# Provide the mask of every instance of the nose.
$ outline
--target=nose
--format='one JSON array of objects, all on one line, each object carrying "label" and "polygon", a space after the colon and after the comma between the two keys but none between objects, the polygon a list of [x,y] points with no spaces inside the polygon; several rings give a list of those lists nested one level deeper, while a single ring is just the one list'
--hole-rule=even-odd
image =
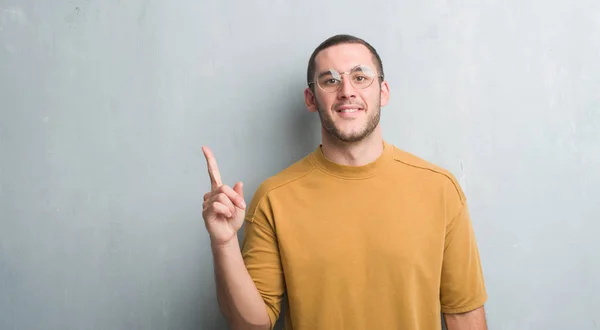
[{"label": "nose", "polygon": [[354,86],[352,84],[349,76],[347,76],[342,78],[340,89],[338,91],[338,98],[341,99],[346,99],[355,98],[356,96],[356,90]]}]

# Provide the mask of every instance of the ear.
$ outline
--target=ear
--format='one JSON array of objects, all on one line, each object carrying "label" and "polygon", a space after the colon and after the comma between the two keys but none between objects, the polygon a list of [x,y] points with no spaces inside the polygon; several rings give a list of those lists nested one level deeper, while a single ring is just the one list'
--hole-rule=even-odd
[{"label": "ear", "polygon": [[381,91],[380,102],[380,106],[383,107],[387,105],[389,101],[390,91],[388,83],[384,80],[381,84]]},{"label": "ear", "polygon": [[310,112],[317,112],[318,110],[314,93],[311,89],[307,87],[304,91],[304,95],[305,101],[306,106]]}]

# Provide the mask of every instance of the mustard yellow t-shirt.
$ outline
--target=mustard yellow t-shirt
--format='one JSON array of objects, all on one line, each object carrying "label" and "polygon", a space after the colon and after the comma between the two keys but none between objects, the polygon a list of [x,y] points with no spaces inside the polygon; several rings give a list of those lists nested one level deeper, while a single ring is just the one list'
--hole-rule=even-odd
[{"label": "mustard yellow t-shirt", "polygon": [[441,329],[440,313],[458,313],[473,310],[483,305],[487,298],[478,250],[463,191],[451,173],[384,142],[384,152],[377,160],[364,166],[343,166],[330,161],[322,154],[320,147],[310,154],[261,184],[248,207],[242,246],[242,254],[247,268],[265,302],[273,326],[281,310],[282,295],[286,292],[288,302],[285,315],[285,330],[380,329],[427,330]]}]

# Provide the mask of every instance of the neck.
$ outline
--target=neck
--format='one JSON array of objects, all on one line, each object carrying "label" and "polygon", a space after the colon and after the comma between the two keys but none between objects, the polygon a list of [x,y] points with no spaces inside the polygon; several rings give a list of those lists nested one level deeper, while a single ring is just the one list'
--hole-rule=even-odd
[{"label": "neck", "polygon": [[341,165],[356,166],[362,166],[371,163],[381,156],[383,149],[383,140],[380,127],[378,126],[371,134],[360,141],[354,142],[345,142],[331,136],[325,132],[322,133],[322,151],[324,156],[331,161]]}]

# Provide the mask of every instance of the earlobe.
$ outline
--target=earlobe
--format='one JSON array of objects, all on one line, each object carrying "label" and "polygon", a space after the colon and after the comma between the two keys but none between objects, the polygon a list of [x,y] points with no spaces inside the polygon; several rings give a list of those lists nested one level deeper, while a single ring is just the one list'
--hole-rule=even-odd
[{"label": "earlobe", "polygon": [[381,89],[380,106],[383,107],[387,105],[389,101],[389,97],[390,93],[389,86],[386,80],[381,83]]},{"label": "earlobe", "polygon": [[317,112],[317,108],[314,94],[310,88],[306,88],[304,92],[305,103],[308,110],[308,111],[313,112]]}]

